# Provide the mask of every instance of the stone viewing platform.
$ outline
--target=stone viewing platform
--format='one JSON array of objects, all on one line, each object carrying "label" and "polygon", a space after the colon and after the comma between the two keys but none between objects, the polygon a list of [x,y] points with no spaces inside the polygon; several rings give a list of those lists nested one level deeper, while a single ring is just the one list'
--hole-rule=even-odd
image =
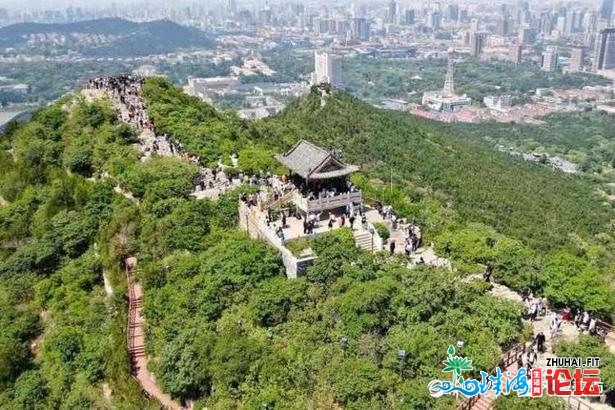
[{"label": "stone viewing platform", "polygon": [[288,278],[295,278],[303,274],[317,257],[309,246],[309,240],[341,228],[351,229],[356,246],[367,252],[387,251],[391,254],[405,254],[408,259],[408,267],[424,264],[451,269],[450,261],[436,256],[431,246],[420,248],[421,232],[419,227],[395,216],[391,207],[376,203],[374,207],[364,204],[362,192],[353,185],[349,178],[352,173],[358,171],[358,167],[345,164],[333,154],[309,142],[301,140],[288,153],[275,156],[284,165],[289,168],[289,173],[281,178],[275,177],[270,178],[259,194],[243,195],[239,207],[240,227],[252,237],[266,240],[281,252]]}]

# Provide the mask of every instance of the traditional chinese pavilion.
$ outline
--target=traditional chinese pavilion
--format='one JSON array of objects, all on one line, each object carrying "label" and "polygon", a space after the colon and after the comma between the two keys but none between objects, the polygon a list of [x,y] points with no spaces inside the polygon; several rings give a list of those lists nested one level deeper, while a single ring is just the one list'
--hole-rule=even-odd
[{"label": "traditional chinese pavilion", "polygon": [[348,205],[359,205],[362,201],[362,194],[350,182],[348,178],[351,174],[358,171],[358,167],[344,163],[331,153],[305,140],[300,140],[291,150],[284,154],[276,155],[276,159],[290,170],[291,180],[298,189],[294,195],[293,201],[299,210],[306,214],[344,208]]}]

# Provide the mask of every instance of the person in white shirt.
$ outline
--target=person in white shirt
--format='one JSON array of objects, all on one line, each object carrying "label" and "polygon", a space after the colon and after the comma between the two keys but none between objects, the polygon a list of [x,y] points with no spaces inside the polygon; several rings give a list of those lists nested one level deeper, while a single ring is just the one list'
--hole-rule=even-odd
[{"label": "person in white shirt", "polygon": [[595,318],[591,318],[588,329],[589,333],[592,334],[596,333],[597,322]]}]

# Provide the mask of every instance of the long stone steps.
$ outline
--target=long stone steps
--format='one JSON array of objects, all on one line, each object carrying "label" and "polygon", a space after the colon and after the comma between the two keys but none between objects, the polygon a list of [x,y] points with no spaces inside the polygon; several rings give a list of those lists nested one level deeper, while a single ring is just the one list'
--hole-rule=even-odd
[{"label": "long stone steps", "polygon": [[480,398],[473,407],[473,409],[480,410],[491,410],[496,399],[496,398],[494,394],[491,389],[488,393]]},{"label": "long stone steps", "polygon": [[365,251],[371,251],[372,249],[372,237],[370,233],[365,231],[361,232],[362,231],[355,231],[354,234],[355,244],[361,249]]}]

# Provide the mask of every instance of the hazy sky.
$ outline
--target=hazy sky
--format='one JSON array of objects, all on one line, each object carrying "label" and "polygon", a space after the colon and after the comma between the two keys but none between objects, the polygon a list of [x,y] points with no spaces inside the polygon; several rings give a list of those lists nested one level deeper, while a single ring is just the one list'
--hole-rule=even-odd
[{"label": "hazy sky", "polygon": [[[15,9],[19,8],[36,9],[61,9],[71,6],[75,6],[92,9],[106,7],[113,3],[120,4],[135,4],[146,2],[142,0],[0,0],[0,7]],[[164,6],[168,5],[194,4],[199,3],[214,6],[221,3],[221,0],[170,0],[147,0],[148,4]]]},{"label": "hazy sky", "polygon": [[[44,9],[48,10],[53,9],[61,9],[71,6],[76,6],[93,9],[97,8],[106,7],[113,3],[120,4],[133,4],[144,3],[144,0],[0,0],[0,7],[15,9]],[[158,5],[162,7],[167,6],[178,6],[192,4],[202,4],[213,7],[222,4],[226,4],[227,0],[148,0],[147,4],[151,6]],[[455,0],[454,2],[458,4],[469,3],[503,3],[514,4],[516,0],[507,1],[503,0]],[[398,4],[405,5],[415,4],[413,5],[434,3],[436,1],[422,0],[398,0]],[[570,2],[578,4],[584,3],[590,6],[595,6],[602,0],[577,0],[569,1],[565,0],[560,3],[565,4]],[[528,0],[530,4],[543,5],[546,3],[556,3],[559,1],[554,0],[550,1],[540,0]],[[296,2],[301,2],[302,0],[268,0],[270,4]],[[354,0],[358,3],[385,3],[389,0]],[[326,0],[321,0],[322,4],[343,3],[350,4],[352,0],[343,1],[341,0],[334,1]],[[249,1],[237,0],[238,5],[249,4],[253,4],[253,1]],[[317,3],[317,0],[303,0],[306,3]],[[256,3],[264,4],[266,0],[257,0]],[[440,0],[441,3],[447,3],[450,1],[444,0]]]}]

